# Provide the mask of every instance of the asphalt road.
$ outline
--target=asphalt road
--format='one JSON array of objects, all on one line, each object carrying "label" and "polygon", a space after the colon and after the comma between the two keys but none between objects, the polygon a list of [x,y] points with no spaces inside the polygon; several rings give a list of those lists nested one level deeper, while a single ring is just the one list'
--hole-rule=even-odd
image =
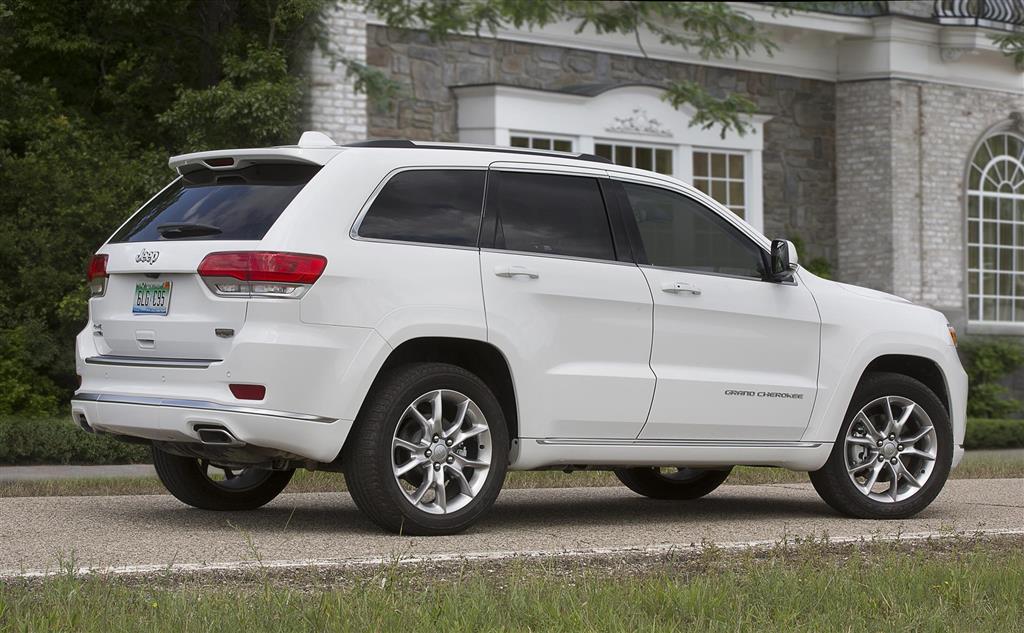
[{"label": "asphalt road", "polygon": [[951,480],[937,500],[916,518],[904,521],[870,521],[841,518],[824,505],[807,483],[764,486],[725,486],[699,502],[660,502],[639,497],[623,488],[593,488],[504,491],[488,518],[463,535],[448,537],[400,537],[384,534],[361,515],[346,494],[285,494],[261,510],[245,513],[213,513],[187,508],[169,496],[51,497],[0,499],[0,576],[34,570],[55,570],[63,560],[85,568],[118,567],[232,565],[244,560],[287,565],[315,561],[321,565],[373,558],[479,555],[500,557],[516,552],[557,552],[628,548],[688,547],[700,542],[735,543],[797,537],[889,537],[903,533],[1024,530],[1024,479]]}]

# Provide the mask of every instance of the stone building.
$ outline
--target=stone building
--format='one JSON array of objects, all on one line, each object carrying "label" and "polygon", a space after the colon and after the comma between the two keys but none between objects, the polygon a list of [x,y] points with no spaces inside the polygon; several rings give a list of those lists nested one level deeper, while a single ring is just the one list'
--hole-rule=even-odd
[{"label": "stone building", "polygon": [[[318,55],[311,62],[310,124],[343,142],[367,138],[402,138],[496,144],[596,153],[622,163],[672,174],[707,191],[771,237],[798,237],[804,246],[802,261],[828,262],[836,279],[891,292],[943,311],[962,333],[1024,335],[1024,76],[993,42],[990,36],[1024,27],[1024,0],[834,3],[828,12],[781,13],[754,3],[732,3],[763,26],[780,48],[771,55],[709,60],[645,36],[645,57],[632,36],[602,35],[561,24],[534,30],[502,30],[492,37],[456,36],[438,44],[422,32],[392,29],[346,5],[330,16],[333,46],[383,71],[402,87],[390,104],[373,104],[354,90],[341,69]],[[677,78],[698,81],[718,95],[741,93],[758,105],[745,136],[690,126],[692,110],[673,108],[661,99],[664,84]]]}]

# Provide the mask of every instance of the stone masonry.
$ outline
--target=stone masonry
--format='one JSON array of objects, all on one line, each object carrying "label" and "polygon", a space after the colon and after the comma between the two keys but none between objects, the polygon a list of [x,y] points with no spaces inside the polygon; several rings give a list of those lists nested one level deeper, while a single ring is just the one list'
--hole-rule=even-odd
[{"label": "stone masonry", "polygon": [[316,49],[310,57],[309,66],[310,89],[308,96],[307,113],[310,129],[325,132],[340,144],[367,138],[367,102],[365,94],[356,91],[351,78],[347,77],[347,69],[333,58],[342,57],[365,64],[367,43],[366,16],[354,6],[346,5],[326,14],[327,26],[328,55]]},{"label": "stone masonry", "polygon": [[384,71],[402,87],[402,94],[387,105],[369,104],[369,137],[457,141],[455,86],[494,83],[550,90],[590,84],[638,84],[663,85],[672,80],[695,80],[722,97],[731,91],[748,96],[756,103],[758,112],[774,117],[765,125],[763,162],[765,231],[769,236],[801,236],[811,257],[824,256],[835,264],[837,258],[834,173],[835,86],[830,82],[664,61],[478,37],[453,37],[442,43],[433,43],[425,33],[391,29],[372,25],[368,27],[367,63]]},{"label": "stone masonry", "polygon": [[841,84],[837,88],[837,227],[839,235],[839,264],[844,281],[888,291],[943,311],[962,331],[966,323],[965,254],[965,174],[973,149],[989,129],[1007,120],[1013,110],[1024,109],[1023,96],[930,83],[881,80]]}]

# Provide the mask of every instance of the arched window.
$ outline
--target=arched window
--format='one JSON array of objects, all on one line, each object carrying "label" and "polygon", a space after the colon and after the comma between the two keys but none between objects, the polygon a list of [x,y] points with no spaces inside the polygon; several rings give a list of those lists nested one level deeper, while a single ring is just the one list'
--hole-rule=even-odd
[{"label": "arched window", "polygon": [[999,132],[988,137],[977,150],[969,168],[967,194],[968,254],[968,321],[996,323],[1024,323],[1024,138],[1011,132]]}]

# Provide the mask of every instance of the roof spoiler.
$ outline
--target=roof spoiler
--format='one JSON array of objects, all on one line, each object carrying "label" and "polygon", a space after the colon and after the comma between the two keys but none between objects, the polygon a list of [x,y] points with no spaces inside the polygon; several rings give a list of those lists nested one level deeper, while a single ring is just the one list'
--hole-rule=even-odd
[{"label": "roof spoiler", "polygon": [[327,135],[320,132],[308,131],[303,133],[297,145],[263,148],[232,149],[197,152],[173,156],[167,164],[181,175],[198,169],[227,170],[238,169],[259,163],[296,163],[322,166],[343,150]]}]

